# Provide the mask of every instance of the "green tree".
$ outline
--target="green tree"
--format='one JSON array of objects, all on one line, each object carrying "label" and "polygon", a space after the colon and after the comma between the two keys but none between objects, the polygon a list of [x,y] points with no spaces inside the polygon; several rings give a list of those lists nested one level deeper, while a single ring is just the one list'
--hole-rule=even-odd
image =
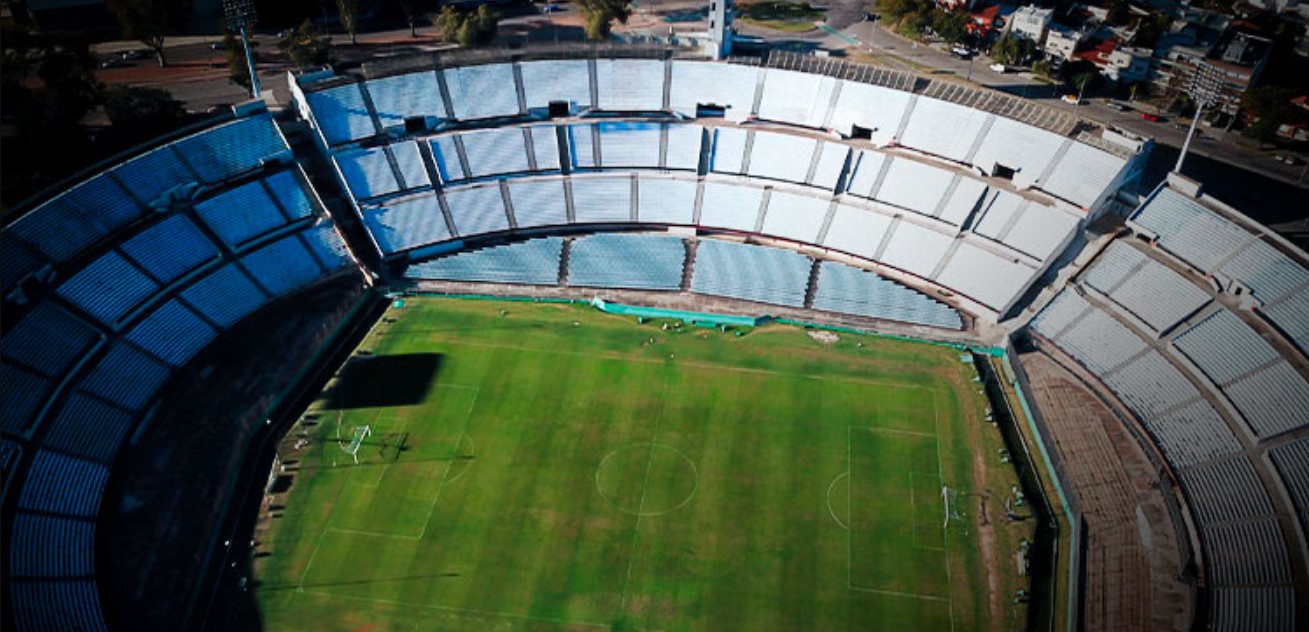
[{"label": "green tree", "polygon": [[108,8],[116,15],[125,36],[138,40],[152,51],[161,67],[166,66],[164,44],[167,34],[183,13],[191,8],[191,0],[108,0]]},{"label": "green tree", "polygon": [[933,11],[931,22],[933,30],[945,41],[952,44],[962,41],[967,34],[970,17],[965,11],[947,11],[938,9]]},{"label": "green tree", "polygon": [[224,34],[223,45],[224,56],[228,65],[229,79],[233,82],[247,89],[251,88],[252,84],[246,59],[246,52],[241,39],[229,31]]},{"label": "green tree", "polygon": [[922,4],[921,0],[880,0],[877,5],[878,10],[884,18],[890,22],[895,22],[904,16],[922,9]]},{"label": "green tree", "polygon": [[1051,77],[1053,70],[1053,64],[1048,60],[1042,59],[1032,63],[1032,71],[1036,74],[1047,78]]},{"label": "green tree", "polygon": [[599,41],[607,40],[611,33],[613,20],[618,20],[621,24],[626,24],[631,12],[629,0],[579,0],[579,7],[584,19],[584,29],[588,40]]},{"label": "green tree", "polygon": [[306,19],[294,30],[289,32],[278,41],[278,48],[289,56],[293,64],[300,68],[319,66],[329,63],[331,50],[331,41],[329,36]]},{"label": "green tree", "polygon": [[357,20],[358,16],[359,0],[336,0],[340,21],[342,25],[346,30],[350,37],[351,44],[357,44]]},{"label": "green tree", "polygon": [[433,19],[433,24],[441,33],[443,40],[467,47],[486,45],[493,41],[498,31],[499,13],[484,5],[479,6],[477,10],[472,12],[460,12],[447,4]]},{"label": "green tree", "polygon": [[1253,121],[1243,132],[1246,136],[1262,141],[1272,140],[1281,124],[1285,123],[1294,111],[1290,100],[1296,96],[1296,90],[1287,87],[1268,85],[1247,90],[1241,97],[1240,106],[1245,112],[1252,117]]},{"label": "green tree", "polygon": [[409,27],[411,37],[417,37],[416,31],[418,20],[422,15],[425,3],[421,0],[399,0],[399,7],[406,20]]},{"label": "green tree", "polygon": [[142,141],[155,137],[180,127],[186,118],[187,114],[184,104],[173,98],[169,92],[163,89],[128,86],[113,86],[103,92],[105,112],[115,129]]},{"label": "green tree", "polygon": [[925,9],[921,8],[902,16],[896,27],[896,32],[906,37],[913,39],[919,39],[930,25],[932,21],[930,12]]}]

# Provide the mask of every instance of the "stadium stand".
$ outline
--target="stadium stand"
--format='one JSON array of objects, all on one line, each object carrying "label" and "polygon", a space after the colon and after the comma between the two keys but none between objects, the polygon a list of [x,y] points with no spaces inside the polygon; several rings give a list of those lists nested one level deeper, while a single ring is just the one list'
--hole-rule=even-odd
[{"label": "stadium stand", "polygon": [[697,248],[695,265],[692,277],[691,291],[699,293],[792,307],[803,307],[811,264],[809,259],[795,252],[776,248],[713,240],[701,240]]},{"label": "stadium stand", "polygon": [[765,211],[764,220],[760,232],[782,238],[802,243],[815,243],[817,239],[830,205],[830,200],[774,190],[770,195]]},{"label": "stadium stand", "polygon": [[513,70],[511,64],[488,64],[477,66],[470,66],[445,69],[442,73],[449,96],[450,113],[454,118],[464,121],[479,119],[517,116],[520,112]]},{"label": "stadium stand", "polygon": [[962,329],[962,321],[957,311],[931,298],[870,272],[836,262],[824,261],[820,263],[818,282],[812,306],[821,310],[951,329]]},{"label": "stadium stand", "polygon": [[371,114],[365,102],[360,84],[352,82],[326,90],[312,92],[305,95],[308,107],[313,113],[315,126],[328,146],[332,146],[374,136],[378,131]]},{"label": "stadium stand", "polygon": [[707,181],[704,185],[699,222],[701,226],[713,227],[743,232],[755,232],[764,198],[764,190],[755,187],[711,181]]},{"label": "stadium stand", "polygon": [[553,237],[529,240],[519,243],[465,252],[409,266],[404,274],[409,278],[475,282],[511,283],[538,285],[556,285],[559,280],[559,270],[563,244],[562,238]]},{"label": "stadium stand", "polygon": [[1288,491],[1299,516],[1301,526],[1309,525],[1309,437],[1303,437],[1270,449],[1268,453]]},{"label": "stadium stand", "polygon": [[370,236],[381,253],[390,255],[417,247],[450,239],[452,235],[446,223],[438,197],[434,194],[424,194],[400,200],[392,200],[381,206],[363,210],[363,217]]},{"label": "stadium stand", "polygon": [[560,226],[569,224],[567,202],[563,181],[558,180],[541,180],[537,181],[513,181],[509,183],[508,188],[516,224],[520,228],[547,226]]},{"label": "stadium stand", "polygon": [[638,182],[638,220],[645,223],[690,225],[694,223],[695,205],[698,185],[694,181],[641,177]]},{"label": "stadium stand", "polygon": [[120,254],[110,250],[60,286],[58,294],[105,324],[114,324],[135,306],[159,289],[159,284],[149,278]]},{"label": "stadium stand", "polygon": [[[1088,274],[1088,282],[1098,290],[1106,293],[1110,299],[1138,317],[1156,332],[1164,332],[1184,318],[1196,312],[1210,300],[1209,294],[1161,263],[1143,258],[1139,255],[1128,255],[1123,263],[1111,262],[1111,256],[1124,252],[1122,247],[1106,253]],[[1108,266],[1105,272],[1096,272],[1102,266]]]},{"label": "stadium stand", "polygon": [[576,223],[624,223],[633,221],[632,193],[633,183],[630,178],[602,178],[574,177],[571,182],[574,213]]},{"label": "stadium stand", "polygon": [[216,259],[219,255],[217,248],[187,217],[181,215],[169,217],[123,242],[121,248],[125,256],[155,280],[165,285],[175,280],[205,262]]},{"label": "stadium stand", "polygon": [[592,107],[591,82],[587,63],[582,60],[548,60],[542,61],[525,62],[520,65],[523,89],[528,107],[534,109],[546,109],[551,102],[563,102],[569,104],[570,115]]},{"label": "stadium stand", "polygon": [[573,286],[654,290],[679,290],[682,279],[687,248],[681,238],[672,236],[623,234],[599,234],[574,240],[569,247],[568,284]]},{"label": "stadium stand", "polygon": [[406,118],[415,117],[433,118],[438,120],[447,119],[449,115],[440,96],[440,90],[436,75],[431,71],[424,71],[366,81],[365,85],[381,127],[385,129],[404,127]]},{"label": "stadium stand", "polygon": [[[237,248],[288,223],[286,219],[261,181],[254,181],[220,193],[195,205],[195,212],[218,236],[228,247]],[[283,191],[285,183],[279,183]]]}]

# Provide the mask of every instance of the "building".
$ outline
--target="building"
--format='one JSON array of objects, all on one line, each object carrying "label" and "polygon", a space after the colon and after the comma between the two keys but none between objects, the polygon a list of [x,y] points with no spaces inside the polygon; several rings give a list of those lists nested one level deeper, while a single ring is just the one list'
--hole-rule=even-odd
[{"label": "building", "polygon": [[1043,46],[1047,31],[1049,29],[1054,9],[1037,7],[1033,5],[1028,5],[1020,8],[1012,15],[1009,24],[1009,32],[1015,36],[1024,38],[1033,41],[1038,47]]},{"label": "building", "polygon": [[1079,45],[1090,36],[1087,32],[1055,24],[1050,24],[1045,39],[1044,50],[1049,57],[1065,60],[1072,59]]},{"label": "building", "polygon": [[[1156,48],[1151,82],[1160,94],[1184,93],[1190,90],[1198,69],[1202,65],[1207,67],[1215,86],[1218,110],[1232,115],[1238,108],[1241,95],[1257,83],[1267,63],[1271,46],[1271,39],[1235,30],[1212,45],[1205,45],[1211,40],[1205,36],[1192,39],[1195,45],[1182,45],[1186,38],[1161,38],[1161,45]],[[1200,29],[1192,32],[1204,35]]]}]

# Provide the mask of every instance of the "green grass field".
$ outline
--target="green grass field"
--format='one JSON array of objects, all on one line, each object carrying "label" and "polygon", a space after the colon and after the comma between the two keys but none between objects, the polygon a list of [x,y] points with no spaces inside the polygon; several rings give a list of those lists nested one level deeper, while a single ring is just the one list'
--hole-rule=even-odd
[{"label": "green grass field", "polygon": [[[282,456],[299,461],[281,516],[264,523],[256,575],[262,617],[270,630],[610,629],[689,630],[985,629],[995,622],[987,607],[987,575],[974,524],[972,492],[998,473],[973,457],[986,400],[969,381],[974,370],[949,348],[845,334],[834,344],[820,344],[797,327],[769,326],[740,337],[695,327],[673,332],[578,306],[422,298],[389,310],[355,357],[313,406],[319,421],[288,434]],[[959,518],[943,528],[942,483],[958,490]],[[354,461],[345,449],[356,426],[372,428]],[[993,567],[1006,589],[1017,580],[1011,560]],[[301,429],[312,439],[302,451],[289,449]]]}]

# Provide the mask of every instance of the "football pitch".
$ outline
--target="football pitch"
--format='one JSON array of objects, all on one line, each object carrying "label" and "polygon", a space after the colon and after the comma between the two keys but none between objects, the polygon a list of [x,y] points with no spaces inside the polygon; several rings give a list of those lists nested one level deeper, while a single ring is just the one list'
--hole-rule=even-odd
[{"label": "football pitch", "polygon": [[[314,422],[298,425],[282,444],[294,478],[279,515],[264,524],[255,580],[261,615],[268,629],[353,630],[629,630],[986,630],[988,578],[975,527],[975,494],[989,475],[975,457],[987,405],[958,349],[850,334],[820,342],[798,327],[768,325],[742,336],[687,325],[675,330],[570,305],[418,298],[390,310],[310,409]],[[989,571],[1017,576],[1009,559]],[[370,430],[352,456],[350,445],[365,425]]]}]

